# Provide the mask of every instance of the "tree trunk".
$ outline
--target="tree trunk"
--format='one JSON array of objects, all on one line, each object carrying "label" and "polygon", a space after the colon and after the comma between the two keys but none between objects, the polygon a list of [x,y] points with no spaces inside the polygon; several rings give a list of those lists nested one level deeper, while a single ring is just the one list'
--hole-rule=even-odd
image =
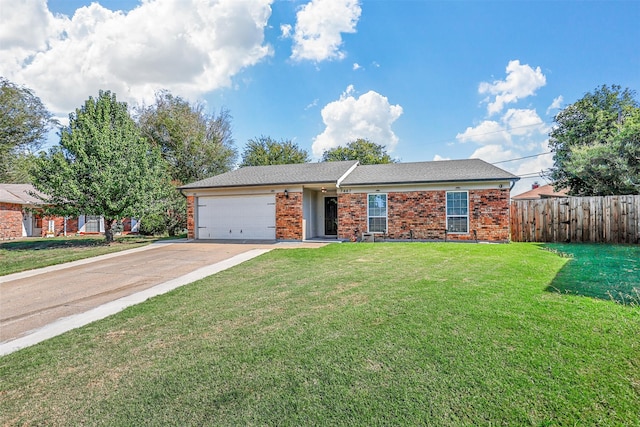
[{"label": "tree trunk", "polygon": [[105,240],[108,245],[114,241],[114,237],[113,226],[114,220],[112,219],[106,219],[106,217],[104,221],[105,231]]}]

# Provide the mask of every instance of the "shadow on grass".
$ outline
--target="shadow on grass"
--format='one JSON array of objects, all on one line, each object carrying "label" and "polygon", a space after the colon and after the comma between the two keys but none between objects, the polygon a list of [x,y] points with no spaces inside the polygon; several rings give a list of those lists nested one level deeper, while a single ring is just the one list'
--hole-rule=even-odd
[{"label": "shadow on grass", "polygon": [[606,300],[612,300],[625,305],[640,305],[640,246],[634,245],[578,244],[568,244],[550,243],[542,245],[543,249],[557,253],[561,256],[570,258],[566,265],[561,269],[546,290],[550,292],[555,292],[586,296]]},{"label": "shadow on grass", "polygon": [[[82,237],[54,238],[40,238],[28,239],[4,242],[0,242],[0,250],[13,251],[26,251],[56,249],[71,249],[75,248],[80,249],[94,247],[109,246],[105,241],[104,236],[94,236],[96,237],[80,236]],[[158,240],[157,238],[143,236],[133,235],[117,237],[114,243],[119,244],[131,245],[141,243]]]}]

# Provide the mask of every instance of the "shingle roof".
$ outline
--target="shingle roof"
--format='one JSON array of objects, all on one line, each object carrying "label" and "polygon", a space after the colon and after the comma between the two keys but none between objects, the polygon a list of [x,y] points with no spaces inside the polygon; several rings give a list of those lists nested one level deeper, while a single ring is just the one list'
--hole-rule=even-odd
[{"label": "shingle roof", "polygon": [[568,197],[568,189],[562,189],[556,192],[551,184],[547,184],[518,195],[511,198],[514,200],[528,200],[545,198],[558,197]]},{"label": "shingle roof", "polygon": [[296,184],[321,183],[336,182],[352,167],[358,162],[356,161],[342,161],[338,162],[330,162],[261,166],[245,167],[179,187],[183,189],[219,187],[233,187],[267,185]]},{"label": "shingle roof", "polygon": [[0,202],[19,204],[43,204],[42,200],[29,194],[32,192],[39,194],[31,184],[0,184]]},{"label": "shingle roof", "polygon": [[466,160],[455,160],[407,163],[397,163],[378,165],[360,165],[342,182],[341,186],[358,185],[426,183],[437,182],[455,182],[468,181],[519,180],[518,177],[504,170],[479,159],[470,159]]}]

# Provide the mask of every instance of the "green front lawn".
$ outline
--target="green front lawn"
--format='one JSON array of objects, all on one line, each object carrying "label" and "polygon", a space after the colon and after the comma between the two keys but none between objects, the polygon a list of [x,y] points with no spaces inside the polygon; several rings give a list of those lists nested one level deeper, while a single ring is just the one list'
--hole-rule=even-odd
[{"label": "green front lawn", "polygon": [[0,242],[0,276],[22,271],[54,265],[143,246],[157,240],[157,238],[133,235],[116,237],[114,242],[109,245],[105,243],[104,236],[80,236],[45,238],[32,238]]},{"label": "green front lawn", "polygon": [[546,290],[568,261],[536,244],[493,245],[444,243],[336,244],[318,249],[276,250],[236,267],[128,309],[119,314],[0,359],[0,425],[98,425],[121,426],[164,425],[420,425],[449,426],[472,425],[640,425],[640,307]]}]

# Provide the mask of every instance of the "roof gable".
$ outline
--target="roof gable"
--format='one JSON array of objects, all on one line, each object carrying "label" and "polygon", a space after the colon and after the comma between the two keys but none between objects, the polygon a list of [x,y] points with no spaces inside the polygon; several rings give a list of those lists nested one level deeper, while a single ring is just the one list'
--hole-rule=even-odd
[{"label": "roof gable", "polygon": [[346,174],[352,167],[356,165],[358,161],[341,161],[333,162],[310,163],[244,167],[222,174],[182,186],[181,189],[218,187],[235,187],[269,185],[283,185],[336,182]]}]

